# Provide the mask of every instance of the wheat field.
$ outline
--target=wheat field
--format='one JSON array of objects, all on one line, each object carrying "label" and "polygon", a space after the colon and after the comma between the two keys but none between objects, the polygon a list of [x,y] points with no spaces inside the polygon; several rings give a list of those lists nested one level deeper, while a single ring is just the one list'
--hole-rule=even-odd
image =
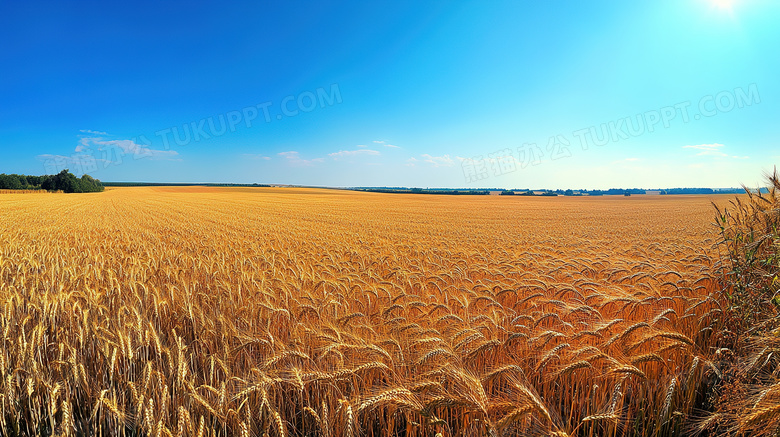
[{"label": "wheat field", "polygon": [[99,194],[0,195],[0,331],[0,423],[5,435],[286,436],[499,436],[508,435],[591,436],[662,436],[705,431],[710,424],[700,413],[708,405],[707,390],[720,376],[724,354],[712,347],[723,334],[721,324],[723,305],[715,293],[717,252],[711,198],[700,196],[556,198],[402,195],[294,188],[115,188]]}]

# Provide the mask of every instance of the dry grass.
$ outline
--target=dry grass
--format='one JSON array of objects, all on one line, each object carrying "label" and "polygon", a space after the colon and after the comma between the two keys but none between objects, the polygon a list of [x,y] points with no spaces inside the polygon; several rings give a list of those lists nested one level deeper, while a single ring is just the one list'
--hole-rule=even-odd
[{"label": "dry grass", "polygon": [[[706,401],[703,394],[720,376],[716,345],[724,304],[715,292],[712,209],[706,197],[554,199],[400,195],[285,189],[122,188],[89,195],[0,196],[0,389],[1,427],[10,435],[342,436],[615,435],[663,436],[680,433]],[[752,424],[773,411],[761,407],[745,419]]]},{"label": "dry grass", "polygon": [[747,195],[732,201],[724,207],[718,209],[717,221],[723,238],[719,249],[724,253],[724,294],[728,300],[727,327],[729,334],[717,354],[728,358],[734,363],[727,371],[724,382],[718,392],[716,413],[704,418],[696,429],[702,431],[719,430],[737,435],[756,436],[774,436],[780,434],[780,338],[780,224],[780,178],[776,171],[766,176],[768,192],[758,193],[747,190]]}]

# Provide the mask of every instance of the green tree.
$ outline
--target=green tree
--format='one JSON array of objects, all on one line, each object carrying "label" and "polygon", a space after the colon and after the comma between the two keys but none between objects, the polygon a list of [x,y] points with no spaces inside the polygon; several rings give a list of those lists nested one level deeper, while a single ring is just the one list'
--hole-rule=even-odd
[{"label": "green tree", "polygon": [[0,174],[0,189],[10,189],[17,190],[25,188],[20,181],[17,175],[13,175]]},{"label": "green tree", "polygon": [[80,178],[78,178],[66,169],[56,175],[36,176],[32,176],[12,174],[0,174],[0,189],[20,190],[25,189],[40,189],[52,191],[62,191],[68,193],[95,192],[104,191],[104,187],[100,181],[88,175],[84,175]]},{"label": "green tree", "polygon": [[66,193],[77,193],[81,192],[81,188],[78,180],[68,169],[64,169],[58,174],[54,176],[54,180],[55,190],[60,190]]},{"label": "green tree", "polygon": [[97,180],[86,174],[84,174],[80,181],[81,192],[99,192],[104,190],[104,188],[99,180]]}]

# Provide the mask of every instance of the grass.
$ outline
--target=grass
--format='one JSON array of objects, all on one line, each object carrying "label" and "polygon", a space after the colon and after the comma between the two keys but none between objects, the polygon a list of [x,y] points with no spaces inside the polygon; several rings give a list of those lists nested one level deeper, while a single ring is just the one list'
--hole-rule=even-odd
[{"label": "grass", "polygon": [[780,267],[780,179],[776,171],[766,176],[769,193],[760,193],[746,189],[746,197],[734,199],[728,206],[717,208],[717,220],[722,238],[721,247],[723,266],[722,293],[728,300],[726,327],[729,335],[718,353],[731,361],[728,374],[718,392],[717,409],[709,422],[728,432],[741,435],[772,436],[780,433],[780,361],[776,358],[780,351],[780,333],[778,321],[778,298]]}]

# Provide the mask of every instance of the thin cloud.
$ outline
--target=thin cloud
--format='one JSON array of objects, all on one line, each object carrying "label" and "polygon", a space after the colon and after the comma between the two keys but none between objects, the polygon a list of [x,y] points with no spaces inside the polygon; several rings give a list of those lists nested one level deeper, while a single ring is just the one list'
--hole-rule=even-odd
[{"label": "thin cloud", "polygon": [[749,156],[742,156],[730,155],[722,150],[726,147],[722,144],[718,143],[714,143],[710,144],[688,145],[682,147],[685,149],[691,149],[700,151],[695,156],[701,156],[724,157],[736,159],[749,159]]},{"label": "thin cloud", "polygon": [[431,165],[435,167],[450,167],[454,166],[454,162],[448,154],[441,156],[433,156],[429,154],[422,154],[421,157],[424,162]]},{"label": "thin cloud", "polygon": [[117,156],[118,162],[122,162],[119,158],[123,155],[130,155],[135,159],[140,159],[145,158],[153,160],[180,160],[178,151],[169,150],[161,150],[153,149],[147,145],[139,144],[132,140],[104,140],[101,138],[88,137],[81,139],[80,143],[75,150],[78,153],[94,149],[108,156]]},{"label": "thin cloud", "polygon": [[125,140],[107,140],[101,137],[81,137],[74,151],[78,154],[100,155],[105,161],[120,164],[125,156],[130,156],[134,159],[140,159],[181,161],[178,151],[166,150],[159,150],[151,148],[149,144],[138,144],[135,139]]},{"label": "thin cloud", "polygon": [[288,163],[294,166],[313,166],[314,164],[323,162],[325,160],[323,158],[305,159],[301,158],[299,152],[295,151],[287,151],[278,153],[278,155],[286,159]]},{"label": "thin cloud", "polygon": [[[59,154],[45,154],[37,155],[37,159],[43,161],[47,172],[57,172],[63,169],[70,169],[78,173],[86,173],[98,170],[113,165],[119,165],[131,159],[136,160],[142,159],[176,161],[181,161],[178,151],[166,150],[157,150],[150,147],[149,141],[142,136],[142,141],[146,144],[139,144],[136,139],[124,140],[108,140],[101,136],[79,136],[79,141],[72,154],[68,156]],[[92,135],[109,135],[104,132],[88,130],[80,130],[81,133],[88,133]]]},{"label": "thin cloud", "polygon": [[97,135],[109,135],[108,133],[99,131],[87,130],[82,129],[80,132],[88,134]]},{"label": "thin cloud", "polygon": [[692,149],[700,151],[695,156],[729,156],[720,149],[724,149],[724,145],[719,143],[713,143],[709,144],[689,145],[683,146],[683,148],[688,149]]},{"label": "thin cloud", "polygon": [[[384,141],[374,140],[373,143],[381,145],[385,147],[391,148],[395,148],[399,149],[402,147],[391,144],[388,144]],[[365,147],[363,146],[357,146],[360,147]]]},{"label": "thin cloud", "polygon": [[375,156],[380,155],[380,152],[375,150],[369,149],[358,149],[356,150],[342,150],[338,152],[331,153],[328,155],[336,160],[349,157],[364,156]]}]

